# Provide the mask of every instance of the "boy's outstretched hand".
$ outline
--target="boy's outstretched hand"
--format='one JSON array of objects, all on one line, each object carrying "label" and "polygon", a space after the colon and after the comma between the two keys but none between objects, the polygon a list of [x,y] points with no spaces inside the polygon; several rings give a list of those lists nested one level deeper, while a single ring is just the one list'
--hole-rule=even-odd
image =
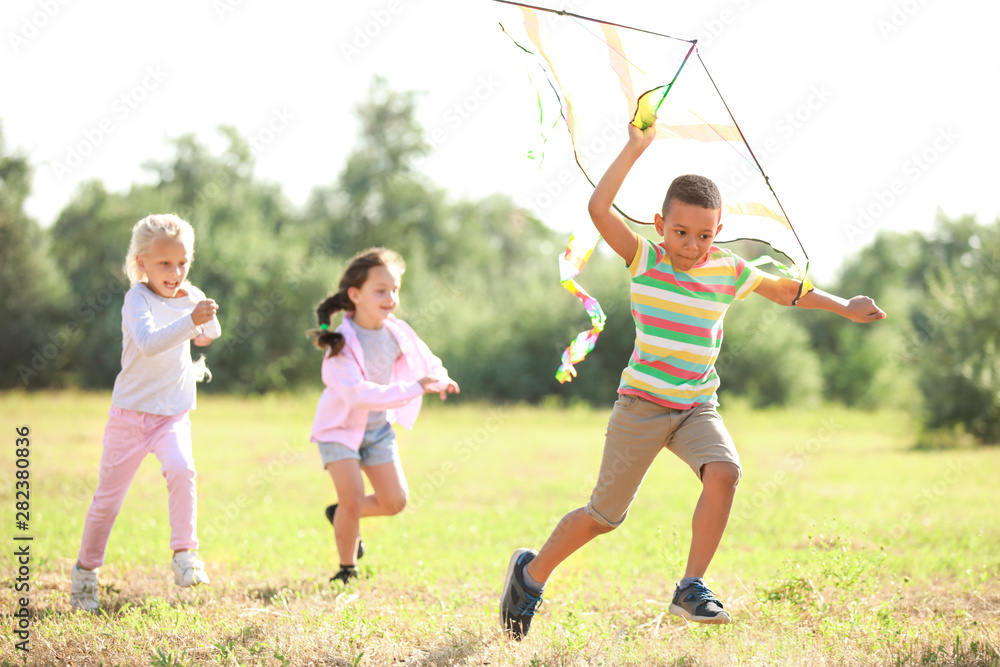
[{"label": "boy's outstretched hand", "polygon": [[870,297],[859,295],[849,299],[847,306],[845,316],[852,321],[859,323],[868,323],[886,318],[886,313],[880,309]]}]

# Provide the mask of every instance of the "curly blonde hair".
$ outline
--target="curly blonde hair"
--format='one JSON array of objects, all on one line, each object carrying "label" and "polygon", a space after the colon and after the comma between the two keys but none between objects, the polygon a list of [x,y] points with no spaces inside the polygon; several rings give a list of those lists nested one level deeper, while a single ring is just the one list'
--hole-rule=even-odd
[{"label": "curly blonde hair", "polygon": [[148,252],[149,248],[158,238],[170,238],[180,240],[188,251],[189,259],[193,261],[194,251],[194,230],[190,224],[178,216],[172,213],[150,215],[140,220],[133,226],[131,238],[124,265],[124,269],[132,286],[146,278],[146,273],[139,268],[137,259],[138,255]]}]

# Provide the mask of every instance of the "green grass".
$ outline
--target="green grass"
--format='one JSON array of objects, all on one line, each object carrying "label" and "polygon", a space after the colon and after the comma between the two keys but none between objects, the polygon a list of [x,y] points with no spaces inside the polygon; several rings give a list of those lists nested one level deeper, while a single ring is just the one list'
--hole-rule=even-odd
[{"label": "green grass", "polygon": [[851,412],[840,408],[754,412],[734,403],[721,408],[743,458],[744,475],[727,535],[709,573],[709,583],[735,617],[732,626],[691,626],[666,611],[674,583],[682,572],[699,483],[687,468],[667,452],[656,461],[624,526],[575,553],[554,575],[529,637],[518,644],[499,633],[496,602],[509,555],[517,546],[539,547],[562,514],[586,502],[600,461],[607,411],[428,403],[414,431],[397,431],[412,498],[402,515],[362,522],[368,553],[360,563],[364,579],[347,589],[327,584],[337,561],[331,531],[321,512],[336,494],[308,436],[316,397],[202,398],[193,418],[199,489],[199,531],[212,585],[181,590],[172,584],[165,485],[153,456],[144,461],[114,528],[101,578],[102,615],[72,613],[68,601],[68,580],[96,479],[108,394],[0,394],[0,412],[8,444],[0,450],[0,498],[7,509],[8,553],[14,550],[14,427],[31,427],[32,647],[27,657],[14,649],[15,569],[10,558],[0,574],[1,664],[146,665],[481,665],[869,665],[1000,665],[1000,450],[913,451],[914,429],[903,414]]}]

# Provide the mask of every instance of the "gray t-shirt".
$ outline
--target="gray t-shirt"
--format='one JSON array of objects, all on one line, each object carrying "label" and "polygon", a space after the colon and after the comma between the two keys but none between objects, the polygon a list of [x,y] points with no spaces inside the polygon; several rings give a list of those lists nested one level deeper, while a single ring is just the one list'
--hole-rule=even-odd
[{"label": "gray t-shirt", "polygon": [[[390,383],[394,362],[401,352],[398,342],[388,328],[384,327],[377,329],[366,329],[349,320],[354,329],[363,352],[365,361],[365,371],[368,380],[377,384],[386,385]],[[386,415],[384,411],[369,411],[367,425],[368,429],[379,426],[386,421]]]}]

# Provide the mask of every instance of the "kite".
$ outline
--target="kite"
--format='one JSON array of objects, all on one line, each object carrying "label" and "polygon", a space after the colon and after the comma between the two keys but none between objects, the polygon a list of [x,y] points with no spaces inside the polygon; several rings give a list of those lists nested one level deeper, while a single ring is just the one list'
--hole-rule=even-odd
[{"label": "kite", "polygon": [[[494,0],[501,5],[501,28],[532,63],[532,70],[544,72],[545,87],[537,84],[540,117],[544,118],[546,105],[556,109],[571,138],[575,161],[593,187],[626,143],[628,122],[643,128],[656,123],[656,136],[620,189],[613,205],[626,220],[649,226],[670,181],[677,175],[694,172],[711,178],[718,186],[723,197],[722,229],[715,243],[738,244],[734,250],[754,267],[770,264],[775,271],[803,282],[800,295],[812,288],[808,281],[809,259],[757,159],[736,122],[699,53],[696,41],[585,17],[571,12],[536,7],[508,0]],[[592,328],[577,335],[563,354],[556,378],[565,383],[577,375],[574,367],[593,349],[607,319],[599,304],[575,281],[601,239],[588,221],[570,239],[559,259],[561,284],[582,302],[590,317]]]}]

